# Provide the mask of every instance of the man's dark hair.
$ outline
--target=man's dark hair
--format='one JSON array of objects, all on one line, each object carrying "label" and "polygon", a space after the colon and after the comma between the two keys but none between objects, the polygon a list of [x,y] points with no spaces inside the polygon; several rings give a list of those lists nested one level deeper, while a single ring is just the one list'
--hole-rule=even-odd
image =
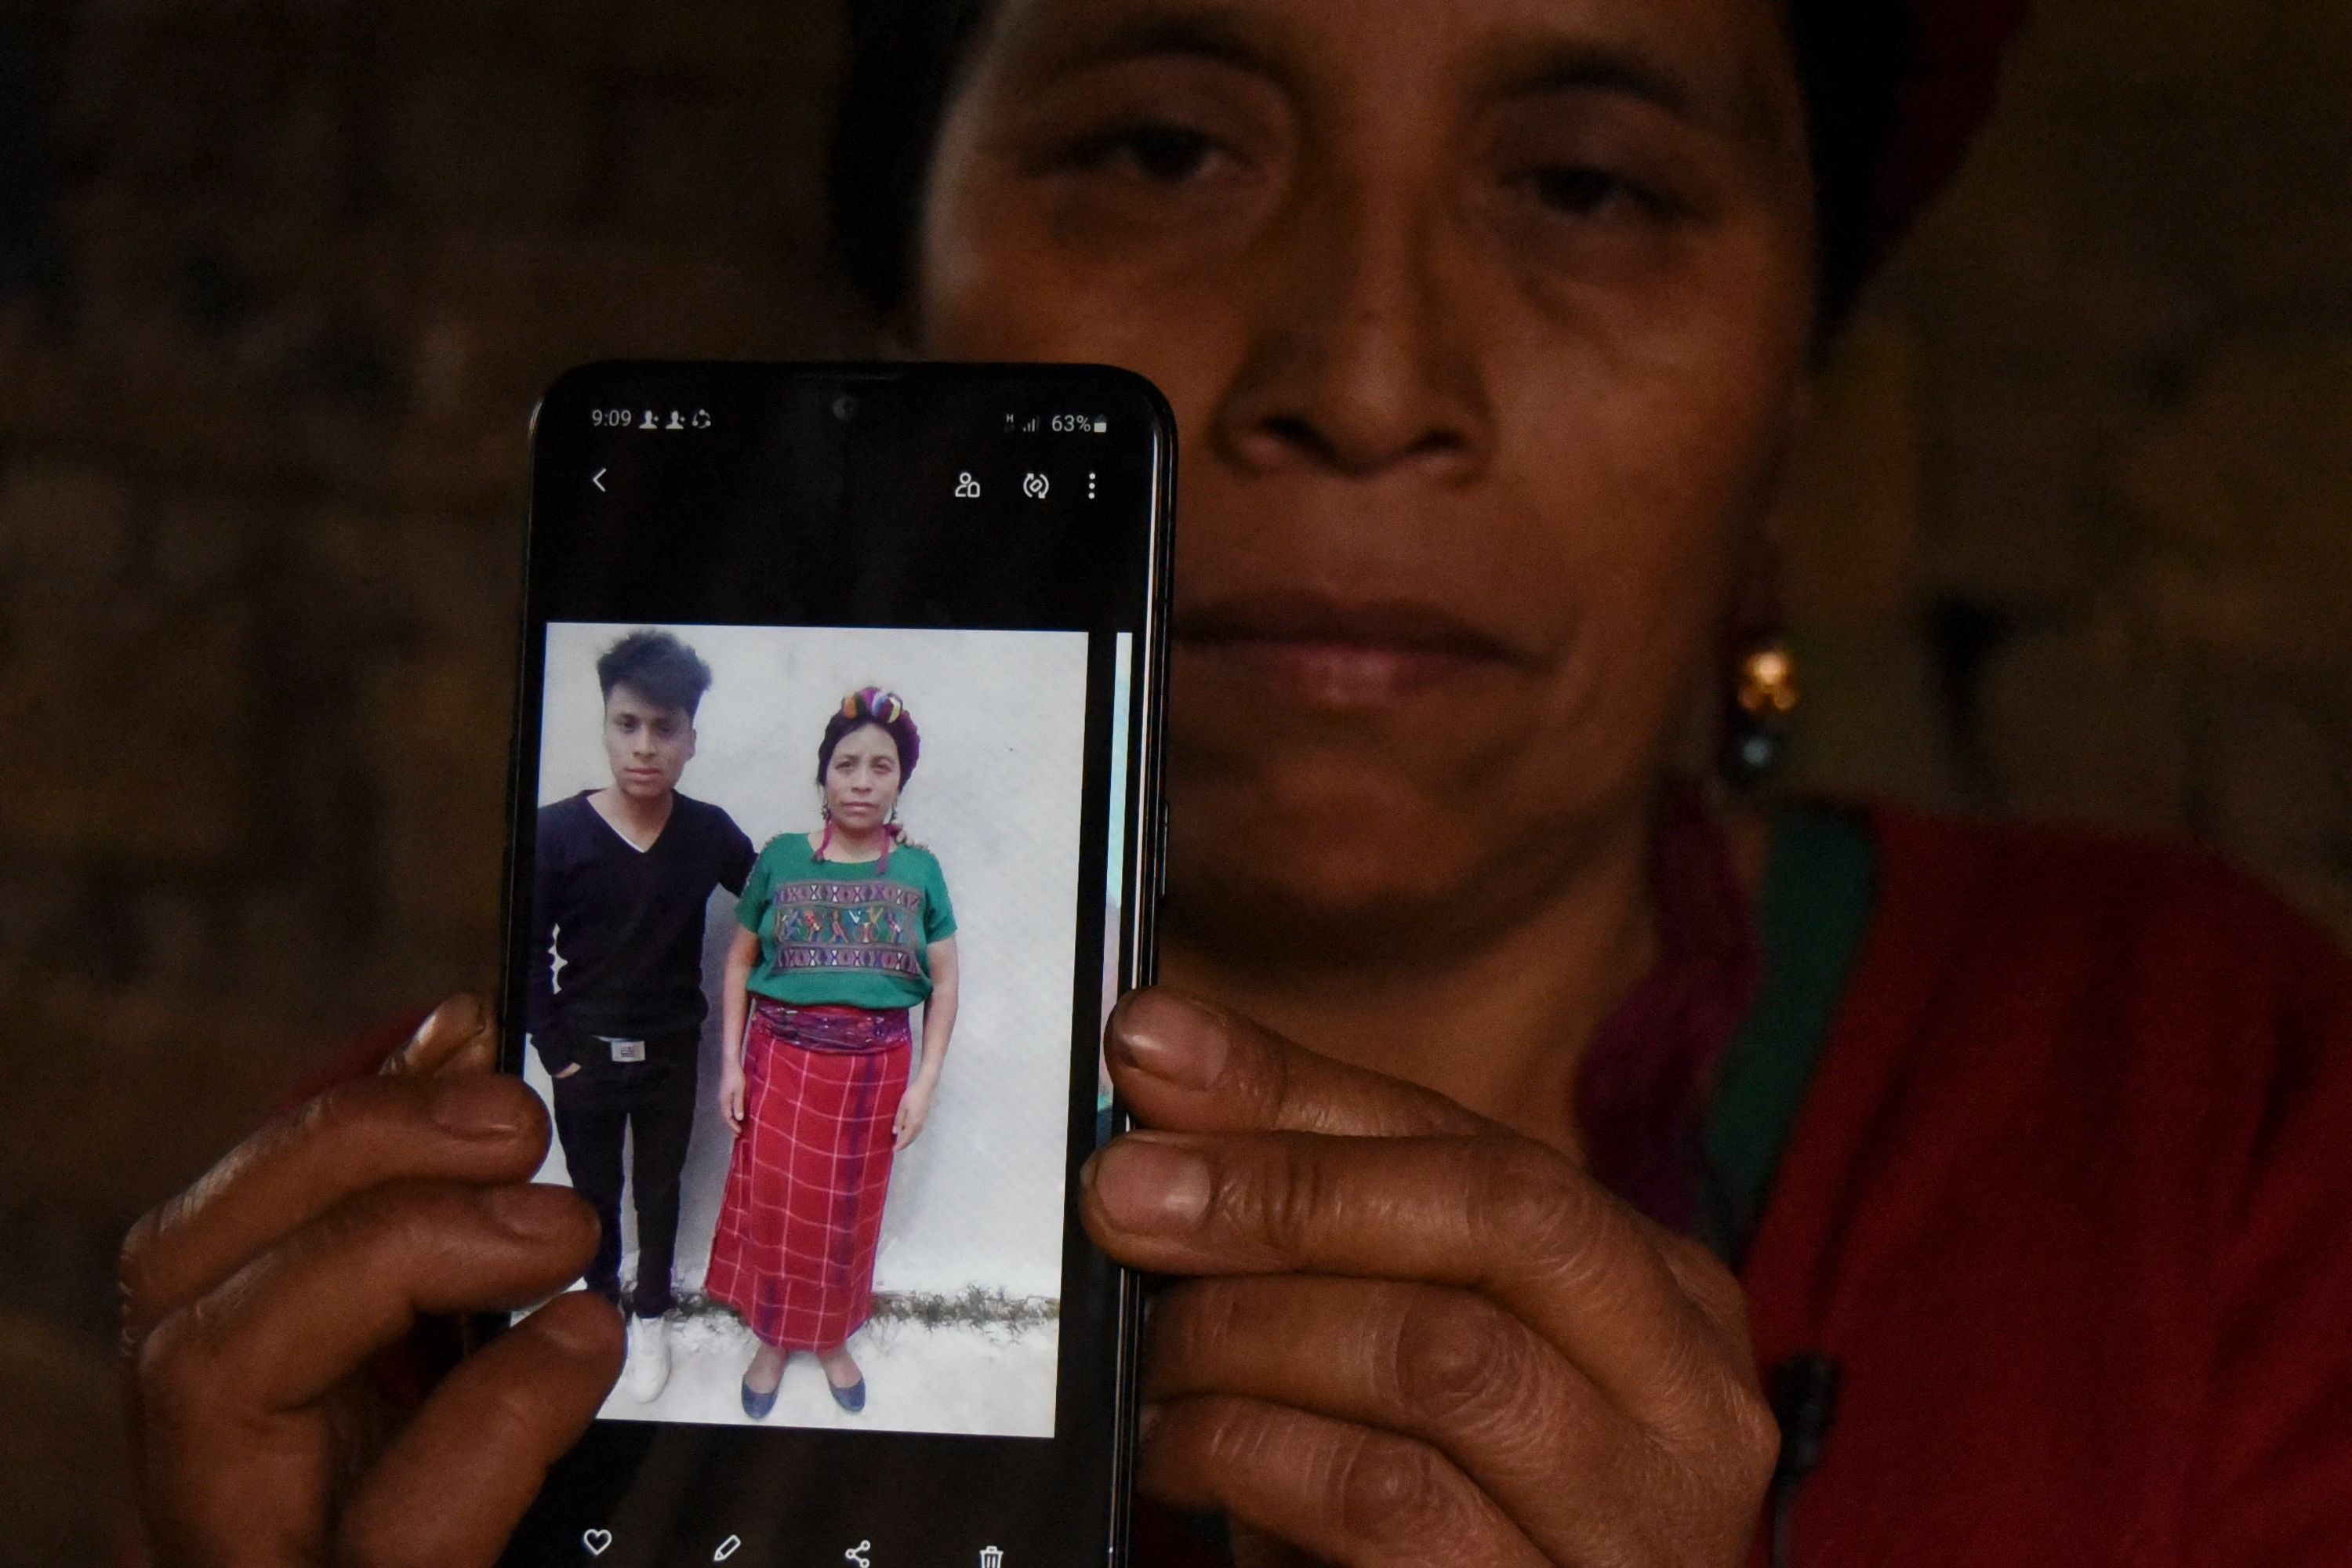
[{"label": "man's dark hair", "polygon": [[604,699],[609,702],[616,688],[625,685],[658,708],[684,710],[691,720],[713,680],[710,669],[692,650],[669,633],[640,629],[625,636],[605,651],[595,666]]},{"label": "man's dark hair", "polygon": [[[835,256],[866,302],[887,315],[902,307],[913,284],[925,184],[945,110],[993,0],[856,0],[849,7],[849,68],[831,151],[827,186]],[[1901,0],[1790,0],[1791,31],[1808,110],[1818,214],[1818,310],[1823,332],[1842,321],[1889,239],[1879,206],[1882,168],[1918,44],[1912,12]]]}]

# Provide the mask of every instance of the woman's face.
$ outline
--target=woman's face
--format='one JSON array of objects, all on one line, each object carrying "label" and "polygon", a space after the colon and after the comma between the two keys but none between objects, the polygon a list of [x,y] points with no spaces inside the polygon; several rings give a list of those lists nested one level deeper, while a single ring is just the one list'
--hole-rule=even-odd
[{"label": "woman's face", "polygon": [[1003,0],[948,116],[931,177],[910,331],[936,356],[1111,362],[1150,376],[1174,404],[1183,438],[1173,709],[1174,913],[1259,949],[1470,944],[1574,867],[1634,831],[1715,657],[1726,608],[1797,405],[1811,319],[1811,192],[1799,90],[1776,0]]},{"label": "woman's face", "polygon": [[868,723],[848,732],[836,745],[825,771],[824,794],[832,821],[850,832],[863,834],[876,830],[887,822],[898,799],[902,782],[897,744],[886,729]]}]

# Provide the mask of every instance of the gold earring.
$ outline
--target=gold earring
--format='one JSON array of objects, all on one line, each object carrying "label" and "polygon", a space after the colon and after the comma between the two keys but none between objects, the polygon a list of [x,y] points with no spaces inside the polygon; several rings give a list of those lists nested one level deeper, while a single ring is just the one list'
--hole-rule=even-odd
[{"label": "gold earring", "polygon": [[1785,763],[1793,717],[1801,699],[1796,658],[1786,638],[1776,635],[1752,645],[1735,668],[1724,745],[1723,768],[1732,782],[1746,789],[1759,786],[1776,774]]}]

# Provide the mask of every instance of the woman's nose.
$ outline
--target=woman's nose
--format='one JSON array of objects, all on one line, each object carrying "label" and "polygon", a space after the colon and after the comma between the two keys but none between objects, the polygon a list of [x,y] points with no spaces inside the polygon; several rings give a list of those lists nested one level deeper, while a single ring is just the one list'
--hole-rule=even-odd
[{"label": "woman's nose", "polygon": [[1273,467],[1302,458],[1350,477],[1368,475],[1404,463],[1455,475],[1481,460],[1490,420],[1463,290],[1453,286],[1444,202],[1367,179],[1333,184],[1317,198],[1302,204],[1281,244],[1267,248],[1263,265],[1276,270],[1263,300],[1248,357],[1218,414],[1217,432],[1234,454],[1253,467]]}]

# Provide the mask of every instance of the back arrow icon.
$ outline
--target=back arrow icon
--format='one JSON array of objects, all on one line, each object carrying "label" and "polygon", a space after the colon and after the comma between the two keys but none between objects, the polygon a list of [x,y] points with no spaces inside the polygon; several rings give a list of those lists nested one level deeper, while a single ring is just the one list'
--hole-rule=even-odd
[{"label": "back arrow icon", "polygon": [[600,493],[607,493],[604,479],[604,476],[609,470],[600,468],[592,478],[592,482]]}]

